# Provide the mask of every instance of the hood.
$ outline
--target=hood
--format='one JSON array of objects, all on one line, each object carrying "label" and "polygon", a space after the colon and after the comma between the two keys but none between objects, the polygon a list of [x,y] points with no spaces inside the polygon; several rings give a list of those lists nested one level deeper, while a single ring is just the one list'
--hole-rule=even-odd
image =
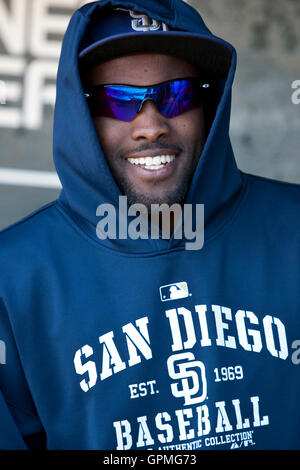
[{"label": "hood", "polygon": [[[90,3],[75,12],[71,19],[63,41],[58,71],[53,137],[53,149],[55,166],[62,185],[62,189],[58,202],[68,216],[101,246],[127,253],[149,253],[184,248],[186,241],[184,237],[180,240],[173,238],[166,240],[162,238],[157,240],[149,239],[127,240],[113,239],[100,240],[97,236],[96,229],[99,219],[96,208],[101,204],[110,204],[118,209],[120,191],[111,173],[101,148],[84,95],[79,73],[78,56],[81,44],[93,15],[101,9],[108,6],[119,7],[137,11],[157,20],[167,23],[173,28],[196,34],[203,38],[223,43],[230,51],[232,58],[227,78],[219,82],[216,113],[200,159],[195,172],[186,201],[187,204],[204,204],[204,236],[206,241],[229,218],[237,205],[242,186],[242,176],[236,165],[229,137],[229,130],[231,99],[231,91],[236,65],[236,53],[231,45],[212,34],[207,28],[198,12],[187,4],[179,0],[166,0],[158,2],[153,0],[129,2],[125,1],[102,0]],[[116,223],[118,223],[118,210],[116,210]]]}]

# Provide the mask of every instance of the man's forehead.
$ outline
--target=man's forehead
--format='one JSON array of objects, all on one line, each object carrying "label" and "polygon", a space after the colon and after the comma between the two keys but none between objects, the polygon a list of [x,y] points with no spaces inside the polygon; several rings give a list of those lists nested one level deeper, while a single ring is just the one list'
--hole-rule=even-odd
[{"label": "man's forehead", "polygon": [[199,71],[195,66],[182,59],[170,55],[153,53],[140,53],[120,57],[104,62],[93,67],[88,72],[88,79],[91,84],[118,83],[137,85],[148,85],[178,78],[182,78],[199,76]]}]

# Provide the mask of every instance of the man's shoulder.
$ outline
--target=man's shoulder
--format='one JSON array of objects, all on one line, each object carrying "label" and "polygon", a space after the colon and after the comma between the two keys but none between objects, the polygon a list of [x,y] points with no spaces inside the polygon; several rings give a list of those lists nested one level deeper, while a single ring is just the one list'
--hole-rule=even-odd
[{"label": "man's shoulder", "polygon": [[251,223],[259,227],[269,228],[275,237],[284,236],[287,242],[291,244],[295,243],[299,245],[300,235],[300,185],[253,175],[246,175],[248,179],[248,195],[245,209],[247,216],[247,221],[251,220]]},{"label": "man's shoulder", "polygon": [[287,182],[270,178],[248,174],[244,174],[248,179],[252,197],[261,204],[267,203],[268,204],[272,201],[283,208],[294,207],[299,211],[300,197],[300,184]]},{"label": "man's shoulder", "polygon": [[16,251],[19,247],[20,251],[29,245],[33,246],[44,238],[45,232],[50,229],[56,212],[56,201],[47,204],[16,222],[0,231],[0,256],[7,252],[11,247]]}]

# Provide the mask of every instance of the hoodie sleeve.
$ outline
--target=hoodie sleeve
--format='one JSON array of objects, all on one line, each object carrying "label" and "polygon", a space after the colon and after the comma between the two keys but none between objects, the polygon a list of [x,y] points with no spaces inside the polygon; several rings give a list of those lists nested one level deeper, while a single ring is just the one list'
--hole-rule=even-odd
[{"label": "hoodie sleeve", "polygon": [[4,303],[0,297],[0,450],[12,450],[43,449],[45,446],[44,432],[33,401],[24,372],[17,347]]},{"label": "hoodie sleeve", "polygon": [[25,450],[29,447],[27,447],[10,411],[9,407],[6,402],[4,398],[1,389],[0,391],[0,450]]}]

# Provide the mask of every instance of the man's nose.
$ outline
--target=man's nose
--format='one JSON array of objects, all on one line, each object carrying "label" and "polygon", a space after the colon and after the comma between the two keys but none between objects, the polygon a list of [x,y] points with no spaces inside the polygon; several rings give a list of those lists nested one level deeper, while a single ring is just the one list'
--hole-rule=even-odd
[{"label": "man's nose", "polygon": [[141,109],[132,122],[132,138],[135,140],[140,140],[144,139],[148,140],[152,142],[156,142],[160,137],[168,135],[170,131],[167,120],[159,111],[155,105],[153,101],[147,100],[143,104]]}]

